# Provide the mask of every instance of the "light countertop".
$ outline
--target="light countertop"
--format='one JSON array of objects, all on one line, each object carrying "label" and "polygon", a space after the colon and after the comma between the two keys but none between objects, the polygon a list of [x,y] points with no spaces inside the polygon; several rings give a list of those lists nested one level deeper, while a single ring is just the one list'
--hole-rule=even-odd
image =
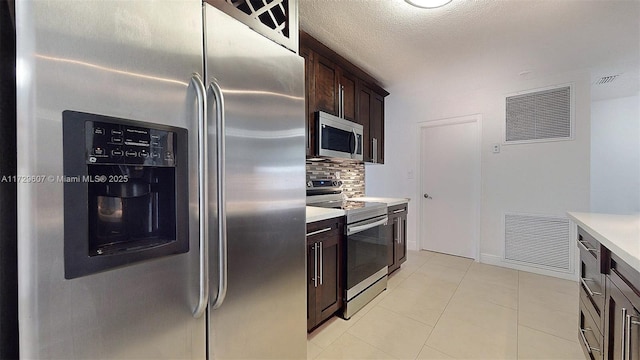
[{"label": "light countertop", "polygon": [[577,225],[587,232],[612,252],[618,256],[625,262],[636,270],[640,272],[640,214],[632,215],[616,215],[608,214],[588,213],[568,212],[569,217],[575,221]]},{"label": "light countertop", "polygon": [[349,199],[351,200],[360,201],[371,202],[375,202],[386,203],[388,207],[389,206],[393,206],[408,203],[410,199],[406,198],[396,198],[376,197],[358,197],[354,198]]},{"label": "light countertop", "polygon": [[306,206],[306,223],[309,223],[328,219],[336,217],[344,216],[346,214],[344,210],[339,209],[316,207],[310,206]]}]

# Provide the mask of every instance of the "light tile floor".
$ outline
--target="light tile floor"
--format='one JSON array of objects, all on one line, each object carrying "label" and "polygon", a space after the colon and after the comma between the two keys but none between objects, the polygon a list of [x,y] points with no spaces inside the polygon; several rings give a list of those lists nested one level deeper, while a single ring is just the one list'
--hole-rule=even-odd
[{"label": "light tile floor", "polygon": [[307,359],[576,359],[583,360],[584,356],[578,342],[577,332],[579,287],[576,282],[473,262],[469,259],[424,251],[410,251],[407,262],[389,278],[388,288],[348,321],[334,317],[307,336]]}]

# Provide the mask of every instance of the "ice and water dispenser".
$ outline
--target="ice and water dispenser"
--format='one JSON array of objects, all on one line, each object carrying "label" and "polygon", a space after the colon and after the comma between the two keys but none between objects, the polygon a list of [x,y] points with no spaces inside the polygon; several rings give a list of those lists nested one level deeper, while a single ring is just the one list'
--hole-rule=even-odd
[{"label": "ice and water dispenser", "polygon": [[188,233],[187,130],[180,128],[65,110],[63,117],[64,184],[65,278],[70,279],[158,257],[189,251]]}]

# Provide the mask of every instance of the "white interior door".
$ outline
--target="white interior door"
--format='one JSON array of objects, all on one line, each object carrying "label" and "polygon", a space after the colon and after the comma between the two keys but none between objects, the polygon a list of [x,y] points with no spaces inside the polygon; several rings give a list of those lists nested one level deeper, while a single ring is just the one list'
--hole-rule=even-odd
[{"label": "white interior door", "polygon": [[479,134],[480,120],[479,116],[466,117],[429,122],[421,126],[421,156],[420,160],[421,176],[421,232],[420,243],[422,249],[471,258],[478,259],[478,232],[477,228],[479,213],[480,185],[480,169]]}]

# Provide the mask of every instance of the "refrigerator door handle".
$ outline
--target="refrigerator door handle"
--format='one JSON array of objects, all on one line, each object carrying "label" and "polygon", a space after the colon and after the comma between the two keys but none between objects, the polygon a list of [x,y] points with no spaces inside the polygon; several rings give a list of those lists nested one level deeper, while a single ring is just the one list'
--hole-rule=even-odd
[{"label": "refrigerator door handle", "polygon": [[224,99],[222,90],[215,79],[213,78],[209,87],[214,96],[215,106],[215,113],[217,141],[216,153],[217,159],[217,187],[218,201],[217,205],[218,215],[218,287],[216,296],[211,309],[216,309],[221,306],[226,296],[227,288],[227,232],[226,209],[226,199],[225,192],[226,188],[225,175],[225,130]]},{"label": "refrigerator door handle", "polygon": [[192,75],[191,82],[195,87],[198,103],[198,176],[199,210],[200,214],[199,219],[199,291],[198,303],[193,312],[193,316],[197,318],[201,317],[205,312],[208,302],[209,290],[208,267],[208,252],[207,248],[208,230],[208,195],[206,183],[207,165],[207,140],[206,89],[199,74],[195,73]]}]

